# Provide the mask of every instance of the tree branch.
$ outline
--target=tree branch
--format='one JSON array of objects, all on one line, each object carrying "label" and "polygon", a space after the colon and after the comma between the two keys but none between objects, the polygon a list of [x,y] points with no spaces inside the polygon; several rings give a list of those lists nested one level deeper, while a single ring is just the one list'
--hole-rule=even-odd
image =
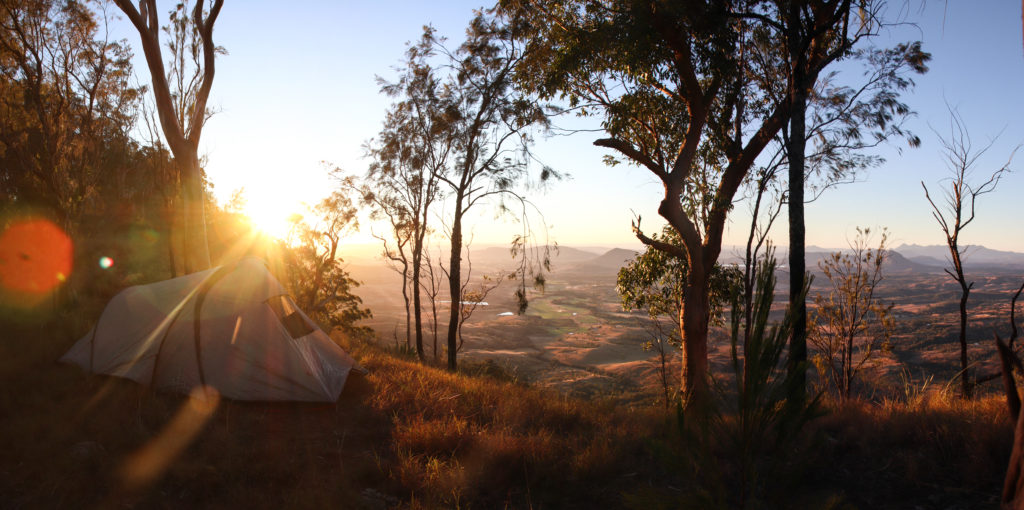
[{"label": "tree branch", "polygon": [[654,161],[647,155],[638,150],[631,144],[623,140],[612,138],[604,138],[593,141],[594,146],[604,147],[616,150],[628,157],[635,162],[647,168],[663,181],[667,178],[667,173],[663,167]]}]

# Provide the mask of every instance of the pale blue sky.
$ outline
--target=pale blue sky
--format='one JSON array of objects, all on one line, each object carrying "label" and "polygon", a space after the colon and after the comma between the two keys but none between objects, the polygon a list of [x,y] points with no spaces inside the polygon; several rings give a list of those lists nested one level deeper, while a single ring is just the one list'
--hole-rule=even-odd
[{"label": "pale blue sky", "polygon": [[[252,207],[263,214],[283,216],[304,201],[312,203],[330,191],[321,161],[329,161],[355,174],[365,171],[362,144],[377,133],[389,100],[378,93],[374,75],[393,78],[407,41],[418,39],[423,24],[431,23],[456,46],[477,2],[273,2],[228,0],[215,27],[215,41],[230,52],[219,60],[210,103],[220,110],[204,130],[202,146],[209,159],[207,170],[222,200],[244,185]],[[919,39],[933,56],[928,75],[915,78],[917,86],[904,100],[919,114],[908,125],[924,142],[920,149],[881,149],[888,163],[863,175],[860,182],[833,190],[807,208],[808,244],[830,247],[844,246],[855,226],[888,227],[895,243],[940,244],[943,240],[919,186],[922,179],[932,187],[947,175],[931,125],[944,134],[948,128],[947,101],[959,109],[978,146],[1002,131],[1000,138],[982,161],[979,174],[1003,163],[1014,146],[1024,141],[1024,93],[1019,92],[1024,79],[1020,4],[1014,0],[991,0],[975,2],[927,2],[922,12],[915,1],[906,19],[918,25],[891,31],[892,42]],[[656,206],[662,191],[649,172],[625,166],[606,168],[600,160],[605,152],[590,145],[596,134],[539,139],[535,149],[545,163],[571,174],[573,179],[553,184],[545,195],[534,197],[551,227],[552,239],[566,245],[637,245],[629,229],[633,211],[643,216],[646,230],[658,229]],[[1021,170],[1007,177],[997,191],[978,202],[978,219],[963,235],[965,242],[1024,252],[1024,230],[1019,204],[1024,182],[1024,153],[1014,166]],[[477,244],[506,243],[512,232],[486,212],[475,227]],[[726,244],[743,243],[745,225],[739,223],[727,233]],[[784,217],[772,236],[780,245],[786,242]],[[134,48],[139,44],[136,33],[123,31]],[[737,214],[747,209],[739,204]]]}]

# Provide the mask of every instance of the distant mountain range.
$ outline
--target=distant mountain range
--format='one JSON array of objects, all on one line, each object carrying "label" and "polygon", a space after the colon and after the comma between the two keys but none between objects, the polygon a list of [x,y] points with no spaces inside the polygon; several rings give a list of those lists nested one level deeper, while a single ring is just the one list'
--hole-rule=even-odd
[{"label": "distant mountain range", "polygon": [[[640,252],[636,249],[558,246],[550,249],[552,269],[557,272],[614,274]],[[927,245],[903,244],[890,250],[886,271],[892,273],[930,274],[939,273],[949,265],[948,247],[941,245]],[[1024,253],[995,250],[976,245],[967,247],[964,262],[968,270],[1001,270],[1024,271]],[[507,246],[490,246],[470,249],[468,254],[474,265],[483,270],[494,269],[510,269],[515,263]],[[813,271],[818,271],[818,264],[836,250],[810,245],[806,248],[807,267]],[[742,264],[741,249],[737,247],[725,247],[722,252],[720,264]],[[788,254],[781,250],[776,254],[780,269],[787,270]]]},{"label": "distant mountain range", "polygon": [[[972,245],[963,250],[962,259],[965,265],[974,267],[1019,268],[1024,267],[1024,254],[1015,252],[990,249],[979,245]],[[904,244],[894,249],[910,259],[923,264],[944,267],[948,266],[950,258],[948,245],[933,245],[923,246],[911,244]]]},{"label": "distant mountain range", "polygon": [[[905,273],[922,274],[941,273],[941,267],[933,265],[924,264],[906,257],[898,251],[890,249],[884,267],[885,273]],[[819,270],[819,263],[823,261],[835,251],[812,251],[808,250],[806,253],[806,261],[808,269],[815,271]]]},{"label": "distant mountain range", "polygon": [[[562,246],[557,256],[552,257],[553,268],[556,272],[563,271],[595,273],[613,273],[637,256],[638,250],[615,248],[601,254]],[[890,250],[884,271],[891,274],[939,274],[948,264],[948,247],[940,245],[923,246],[904,244]],[[968,270],[1003,270],[1024,271],[1024,253],[994,250],[979,246],[971,246],[966,250],[965,265]],[[818,270],[818,264],[836,250],[811,245],[807,247],[806,254],[807,267],[814,272]],[[724,248],[719,262],[727,264],[742,264],[739,248]],[[788,259],[787,253],[781,251],[777,255],[780,269],[785,270]]]},{"label": "distant mountain range", "polygon": [[[942,272],[943,268],[950,267],[949,247],[942,245],[931,245],[925,246],[910,244],[903,244],[889,250],[889,259],[886,264],[886,272],[929,274]],[[1024,253],[995,250],[975,245],[967,248],[963,257],[966,270],[1003,270],[1024,271]],[[814,246],[807,246],[807,266],[813,270],[817,269],[819,262],[835,251]],[[779,257],[780,263],[785,264],[787,255],[784,253]]]}]

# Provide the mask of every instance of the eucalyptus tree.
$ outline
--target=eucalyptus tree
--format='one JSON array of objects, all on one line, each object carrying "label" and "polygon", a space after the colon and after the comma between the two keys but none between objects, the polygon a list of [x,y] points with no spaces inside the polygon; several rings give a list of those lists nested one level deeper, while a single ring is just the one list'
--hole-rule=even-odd
[{"label": "eucalyptus tree", "polygon": [[368,156],[372,159],[363,188],[364,200],[373,204],[377,215],[387,217],[392,227],[392,235],[399,250],[397,254],[386,251],[386,256],[402,263],[403,296],[411,289],[416,353],[420,360],[424,360],[421,283],[426,236],[430,229],[428,223],[432,206],[441,195],[440,180],[453,162],[456,132],[452,129],[453,111],[450,87],[439,79],[431,61],[436,55],[434,30],[428,26],[417,44],[408,46],[405,65],[397,81],[391,84],[379,78],[382,93],[400,99],[388,110],[382,129],[377,138],[368,144]]},{"label": "eucalyptus tree", "polygon": [[364,188],[364,202],[372,204],[371,219],[386,219],[390,230],[389,234],[372,234],[382,242],[384,261],[402,277],[402,294],[405,313],[405,348],[413,350],[412,335],[412,301],[409,295],[412,270],[408,244],[413,240],[414,232],[412,226],[404,209],[394,201],[379,195],[366,193]]},{"label": "eucalyptus tree", "polygon": [[687,260],[688,271],[681,316],[685,361],[683,370],[684,394],[699,400],[707,391],[707,343],[711,274],[720,254],[725,224],[738,190],[763,151],[790,121],[795,109],[792,100],[779,85],[787,83],[786,64],[792,59],[805,74],[816,76],[845,53],[847,41],[858,34],[850,29],[852,1],[795,3],[814,22],[801,36],[802,45],[785,46],[785,19],[791,3],[756,0],[639,3],[625,0],[590,2],[579,0],[503,0],[499,6],[510,22],[522,28],[532,56],[519,75],[522,82],[545,98],[562,98],[570,112],[600,118],[607,136],[593,143],[611,150],[627,161],[650,171],[665,186],[658,212],[680,236],[682,245],[674,246],[644,234],[638,218],[632,226],[637,238],[647,245]]},{"label": "eucalyptus tree", "polygon": [[[450,256],[448,270],[448,287],[452,302],[447,333],[447,364],[450,371],[457,368],[458,334],[463,304],[463,278],[461,270],[465,215],[477,205],[497,199],[499,212],[510,212],[509,202],[520,204],[525,214],[526,200],[515,188],[529,178],[531,134],[534,129],[547,127],[548,120],[541,105],[529,95],[521,93],[514,80],[516,69],[526,56],[511,28],[479,12],[467,29],[467,40],[454,52],[445,52],[450,61],[451,75],[446,84],[452,93],[447,102],[448,125],[454,140],[453,165],[438,177],[445,188],[452,208],[451,224],[446,226],[450,240]],[[525,263],[518,270],[520,311],[525,309],[527,272]],[[526,258],[528,254],[524,249],[530,237],[529,231],[513,241],[513,255]],[[544,167],[539,176],[541,181],[558,176],[551,168]],[[548,265],[545,254],[541,266]]]},{"label": "eucalyptus tree", "polygon": [[[207,104],[215,73],[215,54],[223,51],[213,43],[213,28],[223,5],[223,0],[213,0],[208,12],[204,7],[204,0],[197,0],[189,19],[186,3],[181,3],[172,13],[172,24],[166,33],[174,34],[176,30],[184,35],[180,38],[171,37],[169,49],[173,57],[169,71],[165,66],[160,40],[161,27],[155,0],[139,0],[138,10],[130,0],[115,0],[116,5],[120,8],[139,33],[142,47],[151,76],[152,90],[163,135],[174,157],[181,179],[183,247],[183,270],[188,273],[208,268],[211,264],[205,224],[203,179],[198,152],[198,146],[202,131],[209,114]],[[190,75],[184,68],[188,64],[193,64],[194,74]]]},{"label": "eucalyptus tree", "polygon": [[[720,253],[726,218],[738,189],[762,150],[768,145],[787,119],[788,109],[784,103],[767,107],[754,118],[746,104],[767,104],[761,91],[741,79],[741,44],[750,34],[736,29],[737,10],[758,8],[762,2],[638,2],[621,1],[587,2],[572,0],[505,0],[499,6],[511,24],[517,26],[529,47],[529,58],[517,75],[522,83],[546,98],[563,98],[577,114],[600,117],[607,136],[593,142],[650,171],[665,186],[658,212],[680,236],[681,244],[674,245],[646,235],[637,219],[632,228],[642,243],[688,262],[680,315],[683,350],[683,394],[698,402],[707,396],[707,340],[710,305],[711,274]],[[745,68],[755,73],[760,63],[752,62]]]},{"label": "eucalyptus tree", "polygon": [[[658,352],[660,360],[661,379],[666,398],[666,406],[669,402],[666,371],[667,361],[667,344],[679,348],[680,317],[688,271],[686,259],[673,256],[669,253],[648,245],[644,250],[617,272],[616,288],[623,310],[635,310],[645,312],[651,322],[649,344]],[[739,289],[742,276],[737,268],[716,264],[712,272],[710,284],[710,314],[712,322],[722,322],[723,313]],[[651,238],[656,241],[681,246],[681,240],[677,232],[666,224],[660,236],[652,233]]]}]

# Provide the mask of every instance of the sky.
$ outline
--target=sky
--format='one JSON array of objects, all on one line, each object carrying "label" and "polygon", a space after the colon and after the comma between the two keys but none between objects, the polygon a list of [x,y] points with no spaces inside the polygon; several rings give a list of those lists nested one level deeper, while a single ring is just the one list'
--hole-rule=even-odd
[{"label": "sky", "polygon": [[[427,23],[457,47],[478,3],[462,1],[330,1],[280,2],[227,0],[214,28],[214,40],[229,52],[218,59],[210,102],[217,112],[203,131],[200,152],[208,156],[206,170],[219,200],[227,201],[235,190],[244,187],[251,214],[271,231],[283,229],[287,216],[327,195],[333,186],[325,171],[329,165],[360,176],[370,163],[364,156],[364,144],[378,133],[390,99],[380,94],[376,76],[393,81],[408,41],[416,41]],[[886,31],[876,40],[880,47],[918,39],[932,56],[927,75],[913,77],[917,85],[902,98],[917,113],[906,125],[924,142],[920,148],[908,148],[902,140],[876,150],[887,162],[859,175],[857,182],[834,188],[806,207],[807,244],[831,248],[845,247],[858,226],[889,229],[891,244],[942,244],[944,240],[919,183],[925,182],[934,193],[949,181],[936,134],[949,135],[949,105],[960,113],[978,149],[995,140],[986,155],[979,160],[976,177],[981,178],[1005,163],[1024,138],[1024,92],[1024,47],[1022,43],[1020,2],[988,0],[980,2],[894,2],[906,24]],[[542,211],[550,240],[569,246],[639,247],[629,224],[639,214],[648,233],[661,229],[656,210],[663,188],[648,171],[625,165],[606,167],[601,158],[609,152],[591,145],[600,133],[578,133],[571,136],[538,137],[534,150],[541,162],[571,176],[530,197]],[[964,243],[1024,252],[1024,229],[1019,204],[1024,185],[1024,155],[1020,153],[1011,166],[1015,170],[977,204],[977,219],[961,234]],[[476,244],[507,244],[518,227],[511,220],[496,218],[494,209],[481,209],[474,220],[473,233]],[[745,243],[747,205],[738,204],[725,237],[726,246]],[[141,83],[149,80],[137,37],[123,18],[114,29],[136,49],[136,69]],[[365,219],[353,243],[370,242],[370,230],[382,230]],[[787,243],[785,214],[771,233],[776,245]],[[556,124],[578,126],[580,121],[556,120]],[[843,78],[858,78],[845,70]]]}]

